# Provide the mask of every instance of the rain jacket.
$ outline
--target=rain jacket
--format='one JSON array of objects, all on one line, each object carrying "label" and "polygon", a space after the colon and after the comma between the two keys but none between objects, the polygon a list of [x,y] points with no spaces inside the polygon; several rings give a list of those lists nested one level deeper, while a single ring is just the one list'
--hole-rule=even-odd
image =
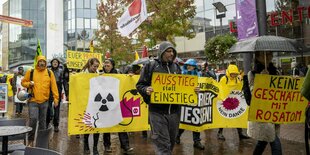
[{"label": "rain jacket", "polygon": [[[184,64],[183,67],[182,74],[189,75],[196,75],[200,77],[201,75],[201,74],[198,70],[198,66],[196,60],[192,59],[188,59]],[[193,71],[188,71],[187,68],[188,65],[194,66],[195,67]]]},{"label": "rain jacket", "polygon": [[160,45],[158,54],[158,58],[153,61],[151,61],[144,66],[140,74],[140,78],[137,84],[136,83],[136,87],[139,92],[143,97],[144,101],[145,102],[149,104],[149,111],[151,112],[155,112],[163,114],[169,114],[173,113],[180,112],[180,105],[174,104],[173,105],[167,104],[154,104],[150,103],[150,97],[146,92],[147,87],[151,86],[152,77],[152,73],[155,72],[161,73],[176,74],[181,74],[181,70],[179,66],[176,63],[172,62],[163,62],[162,60],[162,56],[165,51],[170,48],[172,48],[174,53],[174,56],[173,61],[176,57],[177,52],[171,43],[169,42],[162,42]]},{"label": "rain jacket", "polygon": [[[50,77],[46,67],[42,71],[38,66],[39,64],[37,63],[33,72],[33,78],[34,84],[33,88],[31,88],[33,91],[33,96],[30,100],[29,102],[34,102],[40,104],[45,102],[49,100],[50,94],[51,91],[53,94],[54,99],[54,103],[58,105],[59,101],[59,97],[58,90],[56,82],[55,77],[52,71],[50,71]],[[22,81],[22,86],[28,88],[30,88],[30,78],[31,70],[28,70],[25,75],[23,80]],[[42,60],[46,61],[45,57],[43,56],[38,56],[37,61]]]},{"label": "rain jacket", "polygon": [[231,90],[241,90],[242,86],[240,79],[238,77],[234,78],[233,79],[230,75],[231,73],[240,74],[237,66],[232,64],[230,64],[226,70],[226,75],[221,78],[219,83],[220,87],[220,90],[226,90],[221,92],[219,96],[222,100],[226,99],[226,98],[230,93]]}]

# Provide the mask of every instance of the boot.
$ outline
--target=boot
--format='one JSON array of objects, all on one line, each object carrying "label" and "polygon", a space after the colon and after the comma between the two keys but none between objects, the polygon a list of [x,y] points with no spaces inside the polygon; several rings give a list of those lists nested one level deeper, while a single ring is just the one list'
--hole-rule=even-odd
[{"label": "boot", "polygon": [[132,152],[133,150],[133,148],[128,146],[127,146],[123,148],[123,151],[126,153]]},{"label": "boot", "polygon": [[112,150],[110,146],[105,146],[105,152],[110,153],[112,153]]},{"label": "boot", "polygon": [[240,140],[244,139],[248,139],[251,138],[246,135],[244,134],[243,133],[241,128],[237,128],[239,137]]},{"label": "boot", "polygon": [[220,141],[221,140],[225,141],[225,138],[221,132],[218,132],[217,137]]},{"label": "boot", "polygon": [[194,141],[194,148],[201,149],[199,150],[204,150],[205,148],[201,143],[200,141],[196,141],[195,143]]},{"label": "boot", "polygon": [[175,143],[178,144],[180,144],[180,137],[179,134],[176,138],[176,139]]},{"label": "boot", "polygon": [[93,155],[99,155],[99,153],[97,147],[94,146],[93,149]]},{"label": "boot", "polygon": [[88,144],[84,143],[84,154],[90,154],[90,150],[89,149],[88,143],[86,143]]}]

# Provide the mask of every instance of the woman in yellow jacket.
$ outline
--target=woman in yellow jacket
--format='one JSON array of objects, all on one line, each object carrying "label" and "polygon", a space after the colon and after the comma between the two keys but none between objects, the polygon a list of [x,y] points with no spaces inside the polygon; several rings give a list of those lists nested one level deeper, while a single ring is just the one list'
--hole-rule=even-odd
[{"label": "woman in yellow jacket", "polygon": [[31,96],[28,101],[29,117],[29,126],[33,128],[32,132],[30,132],[29,136],[29,140],[34,140],[34,135],[36,127],[36,122],[39,121],[39,130],[46,129],[46,119],[48,104],[49,97],[51,92],[53,93],[54,102],[54,106],[58,106],[58,91],[55,78],[53,72],[50,71],[46,68],[47,64],[46,60],[44,56],[38,56],[37,59],[37,63],[35,67],[35,69],[27,71],[22,82],[22,86],[28,88],[29,91],[28,91]]}]

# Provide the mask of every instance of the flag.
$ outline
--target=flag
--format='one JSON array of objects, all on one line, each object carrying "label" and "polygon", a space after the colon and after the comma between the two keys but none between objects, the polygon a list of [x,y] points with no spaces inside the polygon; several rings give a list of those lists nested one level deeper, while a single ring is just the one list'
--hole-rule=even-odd
[{"label": "flag", "polygon": [[34,60],[34,68],[36,66],[37,62],[37,57],[41,55],[42,55],[42,51],[40,45],[40,41],[38,38],[37,45],[36,54]]},{"label": "flag", "polygon": [[140,59],[139,56],[138,52],[136,50],[135,53],[135,60],[139,60]]},{"label": "flag", "polygon": [[148,54],[147,47],[144,45],[142,53],[142,58],[148,57]]},{"label": "flag", "polygon": [[120,32],[122,36],[127,36],[135,30],[147,17],[147,13],[146,4],[145,0],[134,0],[126,10],[120,18],[117,24],[118,29]]},{"label": "flag", "polygon": [[93,40],[91,40],[90,43],[89,48],[91,53],[95,52],[94,51]]}]

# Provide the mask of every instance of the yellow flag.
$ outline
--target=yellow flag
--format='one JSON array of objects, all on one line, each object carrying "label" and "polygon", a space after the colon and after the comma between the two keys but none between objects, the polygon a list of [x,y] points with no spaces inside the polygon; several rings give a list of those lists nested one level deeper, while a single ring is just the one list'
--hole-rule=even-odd
[{"label": "yellow flag", "polygon": [[139,57],[139,55],[137,51],[136,50],[135,53],[135,60],[141,59]]}]

